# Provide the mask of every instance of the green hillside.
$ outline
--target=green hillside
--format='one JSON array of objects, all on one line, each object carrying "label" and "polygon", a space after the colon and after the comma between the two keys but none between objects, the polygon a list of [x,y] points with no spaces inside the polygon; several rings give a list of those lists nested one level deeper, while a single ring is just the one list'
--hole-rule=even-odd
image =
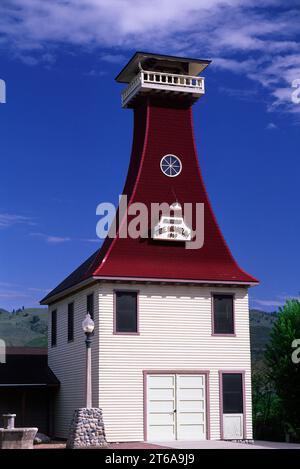
[{"label": "green hillside", "polygon": [[266,345],[268,342],[270,333],[277,316],[277,312],[271,313],[267,313],[261,310],[251,309],[250,312],[250,331],[251,349],[251,353],[253,365],[257,368],[261,368],[263,365],[263,358]]},{"label": "green hillside", "polygon": [[0,338],[5,340],[7,346],[47,347],[47,308],[24,308],[13,312],[9,312],[3,309],[0,309]]}]

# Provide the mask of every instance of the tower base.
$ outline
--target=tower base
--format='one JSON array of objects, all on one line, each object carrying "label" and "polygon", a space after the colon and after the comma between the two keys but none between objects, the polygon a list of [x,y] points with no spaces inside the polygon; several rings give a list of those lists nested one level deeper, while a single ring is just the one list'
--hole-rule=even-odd
[{"label": "tower base", "polygon": [[103,418],[102,413],[102,409],[98,408],[80,408],[75,410],[71,424],[69,435],[66,447],[69,449],[99,448],[103,448],[107,447]]}]

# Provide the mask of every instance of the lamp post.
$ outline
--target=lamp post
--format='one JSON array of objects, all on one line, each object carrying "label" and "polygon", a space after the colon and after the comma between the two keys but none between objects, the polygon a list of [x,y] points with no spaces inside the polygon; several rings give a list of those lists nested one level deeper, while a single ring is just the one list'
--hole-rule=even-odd
[{"label": "lamp post", "polygon": [[84,332],[86,336],[85,345],[86,343],[86,408],[92,408],[92,391],[91,368],[91,336],[94,330],[94,322],[91,317],[89,313],[87,313],[83,322],[82,323],[82,327]]},{"label": "lamp post", "polygon": [[95,325],[89,313],[87,313],[82,323],[82,329],[86,336],[85,342],[86,346],[86,397],[85,407],[75,409],[66,447],[71,449],[78,448],[100,448],[107,446],[105,431],[102,413],[102,409],[98,407],[92,407],[92,390],[91,367],[91,337],[93,333]]}]

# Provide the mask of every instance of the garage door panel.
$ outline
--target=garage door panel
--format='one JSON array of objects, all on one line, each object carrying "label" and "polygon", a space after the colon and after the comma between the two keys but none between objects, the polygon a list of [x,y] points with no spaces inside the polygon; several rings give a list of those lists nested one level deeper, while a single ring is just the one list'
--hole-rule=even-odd
[{"label": "garage door panel", "polygon": [[148,431],[148,440],[153,441],[171,441],[175,439],[175,425],[166,426],[158,425],[150,425]]},{"label": "garage door panel", "polygon": [[200,412],[199,413],[193,412],[183,412],[185,413],[180,412],[179,415],[179,419],[180,425],[197,424],[204,424],[204,414]]},{"label": "garage door panel", "polygon": [[187,412],[203,412],[204,410],[204,401],[196,400],[180,400],[178,403],[178,408],[177,406],[178,411]]},{"label": "garage door panel", "polygon": [[167,375],[163,376],[164,375],[155,376],[157,375],[152,375],[150,379],[151,389],[159,388],[159,389],[163,388],[167,388],[167,389],[174,386],[175,382],[175,377],[171,375]]},{"label": "garage door panel", "polygon": [[151,413],[149,414],[151,422],[151,424],[156,425],[174,425],[174,414],[173,412],[171,413]]},{"label": "garage door panel", "polygon": [[166,400],[168,401],[174,399],[175,395],[175,393],[174,389],[161,389],[155,388],[157,389],[150,389],[149,392],[149,398],[152,400]]},{"label": "garage door panel", "polygon": [[204,398],[204,393],[203,389],[194,388],[190,389],[184,388],[179,388],[179,391],[180,399],[187,400],[199,400]]},{"label": "garage door panel", "polygon": [[178,375],[180,380],[180,387],[183,388],[199,388],[203,387],[204,383],[204,376],[188,375]]},{"label": "garage door panel", "polygon": [[[177,433],[177,439],[180,440],[204,440],[206,439],[205,434],[205,425],[179,425]],[[197,436],[196,438],[194,437]]]},{"label": "garage door panel", "polygon": [[170,401],[165,400],[159,401],[152,401],[150,400],[148,404],[148,409],[149,413],[156,412],[173,412],[174,408],[174,400],[168,400]]}]

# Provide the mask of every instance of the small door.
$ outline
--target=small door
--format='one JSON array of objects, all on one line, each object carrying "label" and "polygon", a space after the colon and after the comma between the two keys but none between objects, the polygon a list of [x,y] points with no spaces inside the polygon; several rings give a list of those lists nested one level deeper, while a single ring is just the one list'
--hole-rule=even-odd
[{"label": "small door", "polygon": [[243,390],[243,375],[240,373],[222,373],[222,386],[223,414],[221,417],[223,420],[223,439],[244,439],[244,413]]},{"label": "small door", "polygon": [[164,374],[160,375],[154,374],[149,374],[147,378],[147,439],[151,441],[159,441],[186,440],[202,440],[206,438],[206,417],[205,404],[206,400],[205,391],[205,375],[187,374]]}]

